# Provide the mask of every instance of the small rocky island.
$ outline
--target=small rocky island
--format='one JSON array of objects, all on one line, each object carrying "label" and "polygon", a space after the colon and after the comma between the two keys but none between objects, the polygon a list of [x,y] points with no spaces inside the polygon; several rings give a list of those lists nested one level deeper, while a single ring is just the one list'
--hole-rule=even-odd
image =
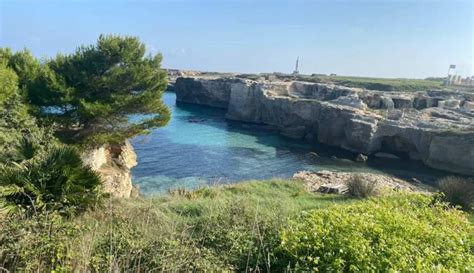
[{"label": "small rocky island", "polygon": [[467,175],[474,175],[474,93],[446,90],[392,91],[381,91],[347,87],[329,83],[316,83],[284,79],[249,79],[236,76],[202,75],[195,73],[182,73],[171,79],[172,87],[177,96],[177,101],[227,109],[226,119],[269,125],[278,130],[280,134],[290,138],[322,143],[340,147],[353,152],[369,156],[379,153],[388,154],[401,158],[421,160],[427,165],[434,168]]}]

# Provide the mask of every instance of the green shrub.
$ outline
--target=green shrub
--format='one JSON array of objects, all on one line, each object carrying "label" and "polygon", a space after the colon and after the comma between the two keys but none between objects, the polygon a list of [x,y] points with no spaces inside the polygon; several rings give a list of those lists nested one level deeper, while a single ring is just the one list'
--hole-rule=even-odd
[{"label": "green shrub", "polygon": [[7,213],[11,213],[20,211],[24,212],[28,215],[36,214],[43,211],[52,210],[57,210],[66,215],[84,211],[86,209],[99,203],[101,195],[99,190],[101,183],[99,176],[95,172],[84,166],[78,153],[74,148],[68,147],[53,147],[43,156],[37,158],[33,156],[34,152],[30,146],[26,145],[24,153],[34,158],[23,161],[19,164],[0,165],[0,212]]},{"label": "green shrub", "polygon": [[18,214],[9,216],[8,218],[0,218],[0,268],[5,268],[11,270],[11,272],[71,272],[73,253],[69,242],[73,241],[79,230],[78,226],[67,220],[56,212],[48,212],[36,215],[32,217],[26,218]]},{"label": "green shrub", "polygon": [[376,181],[367,180],[367,179],[360,175],[353,175],[349,180],[347,183],[348,189],[349,194],[355,197],[362,198],[366,198],[377,195],[378,194],[378,190],[377,183]]},{"label": "green shrub", "polygon": [[383,198],[375,198],[356,204],[345,206],[338,205],[326,210],[314,210],[303,213],[286,228],[281,233],[281,249],[286,253],[289,265],[299,270],[339,271],[349,271],[370,272],[395,270],[400,271],[430,272],[447,270],[456,271],[467,271],[472,268],[474,261],[471,250],[473,246],[473,229],[465,216],[461,211],[450,209],[444,204],[433,201],[432,197],[419,194],[398,194]]},{"label": "green shrub", "polygon": [[460,177],[452,176],[447,177],[443,178],[438,181],[438,186],[440,190],[444,195],[445,199],[452,204],[462,207],[463,210],[471,210],[474,205],[474,182],[468,180]]}]

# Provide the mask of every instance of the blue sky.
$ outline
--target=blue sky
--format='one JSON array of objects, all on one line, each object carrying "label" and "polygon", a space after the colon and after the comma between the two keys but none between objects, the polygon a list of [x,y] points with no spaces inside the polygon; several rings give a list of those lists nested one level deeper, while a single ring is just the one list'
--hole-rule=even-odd
[{"label": "blue sky", "polygon": [[300,55],[300,72],[305,73],[334,73],[341,75],[420,78],[446,75],[449,64],[457,64],[458,73],[464,76],[474,74],[474,0],[426,1],[422,0],[404,1],[316,1],[284,0],[268,1],[231,0],[125,1],[74,0],[66,1],[45,1],[0,0],[0,46],[17,50],[27,47],[38,57],[54,56],[58,52],[72,52],[78,45],[94,43],[100,33],[112,33],[139,36],[151,53],[160,52],[164,55],[163,66],[167,68],[189,69],[228,72],[292,72],[296,57]]}]

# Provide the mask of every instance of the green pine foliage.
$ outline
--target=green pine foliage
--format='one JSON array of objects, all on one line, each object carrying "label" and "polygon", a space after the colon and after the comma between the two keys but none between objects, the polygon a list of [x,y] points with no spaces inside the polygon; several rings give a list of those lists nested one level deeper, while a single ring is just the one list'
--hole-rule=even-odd
[{"label": "green pine foliage", "polygon": [[[55,58],[39,61],[26,49],[15,53],[7,48],[0,48],[0,205],[4,212],[23,211],[29,216],[46,211],[58,211],[68,215],[85,210],[98,202],[100,180],[96,173],[84,167],[77,151],[70,147],[58,145],[53,133],[67,144],[94,146],[104,144],[119,143],[138,134],[147,133],[149,129],[165,125],[170,117],[169,111],[160,98],[167,84],[166,73],[160,68],[161,55],[145,55],[145,46],[135,37],[110,36],[100,36],[95,45],[79,47],[74,53],[66,55],[59,54]],[[146,114],[146,118],[132,123],[128,118],[134,114]]]},{"label": "green pine foliage", "polygon": [[18,85],[18,78],[15,72],[7,67],[5,62],[1,62],[1,59],[0,62],[0,106],[4,103],[14,95],[19,92],[17,91]]},{"label": "green pine foliage", "polygon": [[[100,181],[98,175],[84,167],[78,153],[71,147],[58,148],[51,130],[37,125],[36,119],[29,114],[29,108],[21,94],[20,80],[24,81],[23,87],[27,86],[27,82],[31,71],[27,63],[33,59],[24,56],[31,56],[25,51],[18,54],[11,55],[8,50],[0,50],[0,173],[0,214],[19,212],[29,216],[48,210],[57,210],[64,214],[69,214],[81,211],[97,203],[99,197],[98,188]],[[12,60],[10,64],[14,69],[7,65],[7,59]],[[23,59],[28,61],[19,61]]]},{"label": "green pine foliage", "polygon": [[26,96],[28,92],[28,88],[32,86],[38,77],[41,66],[40,61],[34,57],[28,49],[24,49],[20,51],[14,53],[8,48],[0,48],[0,62],[4,63],[11,69],[15,72],[18,77],[18,85],[22,91],[23,95]]},{"label": "green pine foliage", "polygon": [[55,143],[52,133],[49,129],[38,126],[36,120],[28,112],[28,106],[23,102],[20,89],[18,87],[18,77],[15,72],[4,64],[0,64],[0,154],[0,164],[11,162],[18,162],[24,159],[18,152],[20,147],[22,146],[22,142],[26,139],[30,144],[36,148],[37,152],[41,152],[48,143],[51,144]]},{"label": "green pine foliage", "polygon": [[[145,56],[145,45],[135,37],[125,37],[109,35],[100,37],[95,45],[79,47],[74,53],[67,55],[58,55],[53,59],[49,60],[41,69],[34,85],[29,88],[29,98],[32,104],[43,110],[42,118],[46,118],[57,125],[57,131],[62,139],[74,143],[100,144],[107,143],[121,143],[126,139],[139,134],[147,133],[149,129],[164,126],[169,120],[170,112],[161,99],[162,94],[167,86],[166,74],[160,67],[162,58],[160,54]],[[147,118],[133,123],[129,121],[129,115],[140,114],[147,115]]]}]

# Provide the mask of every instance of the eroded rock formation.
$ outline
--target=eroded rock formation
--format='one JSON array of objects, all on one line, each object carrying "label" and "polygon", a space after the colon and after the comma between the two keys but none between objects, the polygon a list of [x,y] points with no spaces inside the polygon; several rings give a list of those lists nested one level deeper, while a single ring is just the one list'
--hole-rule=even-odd
[{"label": "eroded rock formation", "polygon": [[370,155],[380,152],[390,153],[402,157],[423,160],[428,166],[463,174],[474,175],[474,94],[446,91],[392,92],[372,91],[326,84],[302,82],[256,81],[231,78],[227,79],[177,78],[175,88],[178,101],[224,108],[228,109],[226,118],[235,120],[270,125],[278,129],[281,134],[296,139],[306,139],[340,147],[354,152]]},{"label": "eroded rock formation", "polygon": [[131,168],[137,165],[136,156],[135,152],[129,142],[122,145],[106,145],[83,152],[82,159],[85,165],[89,166],[94,170],[99,173],[103,181],[103,190],[115,197],[131,197],[138,194],[138,189],[133,186],[131,176]]}]

